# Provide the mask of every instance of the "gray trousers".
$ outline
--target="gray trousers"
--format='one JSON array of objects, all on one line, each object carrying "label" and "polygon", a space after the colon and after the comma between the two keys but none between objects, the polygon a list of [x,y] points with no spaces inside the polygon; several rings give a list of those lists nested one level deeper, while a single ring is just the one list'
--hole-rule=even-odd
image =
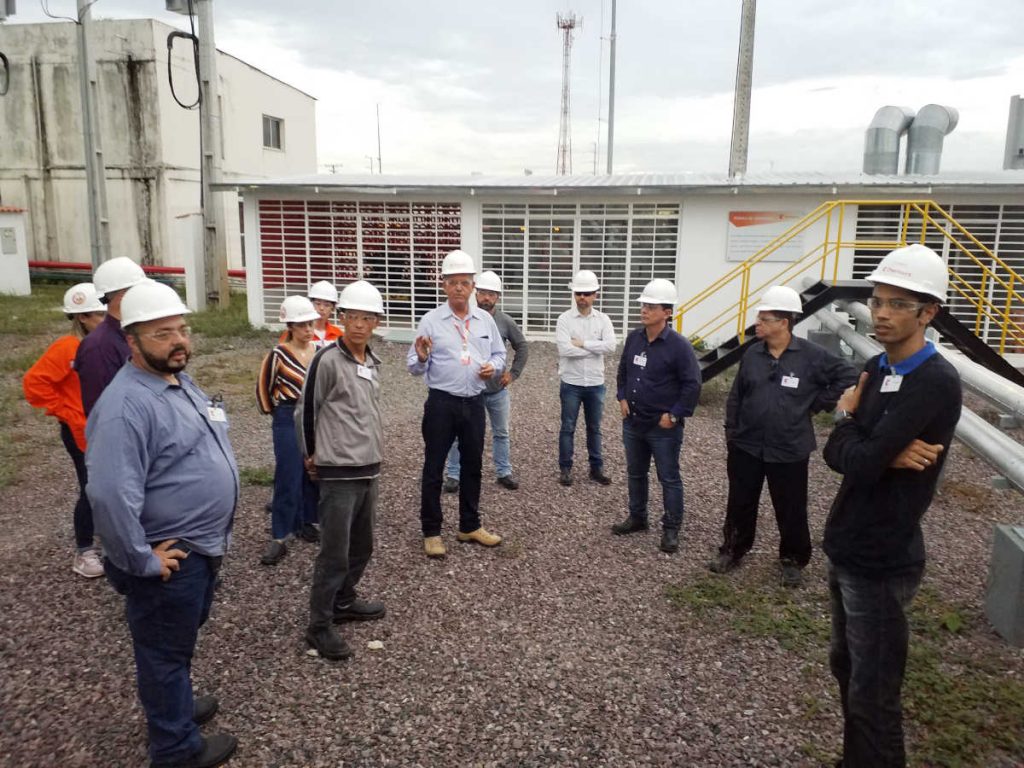
[{"label": "gray trousers", "polygon": [[373,532],[378,491],[378,478],[368,480],[335,480],[321,481],[318,512],[321,529],[320,551],[316,558],[310,600],[310,630],[328,627],[332,622],[335,606],[345,607],[356,599],[356,586],[361,578],[373,552]]}]

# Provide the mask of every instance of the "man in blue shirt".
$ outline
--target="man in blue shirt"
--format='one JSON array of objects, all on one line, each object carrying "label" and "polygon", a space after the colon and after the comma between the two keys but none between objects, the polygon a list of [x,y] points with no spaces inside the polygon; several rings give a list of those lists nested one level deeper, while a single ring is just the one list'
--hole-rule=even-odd
[{"label": "man in blue shirt", "polygon": [[623,439],[627,463],[629,514],[625,520],[612,526],[612,532],[621,536],[648,529],[648,477],[652,455],[663,491],[664,514],[662,520],[661,550],[669,554],[678,551],[678,536],[684,513],[684,492],[679,463],[683,434],[683,419],[693,414],[701,389],[701,375],[698,363],[690,342],[669,327],[676,299],[676,289],[670,280],[656,279],[648,283],[638,300],[641,304],[641,327],[630,332],[625,342],[617,373],[617,395],[623,420]]},{"label": "man in blue shirt", "polygon": [[499,545],[502,538],[482,528],[479,512],[483,442],[485,431],[485,412],[482,394],[489,379],[501,373],[506,361],[506,350],[498,328],[489,312],[468,304],[474,288],[475,266],[472,257],[460,250],[449,252],[442,264],[442,286],[448,301],[425,315],[419,324],[416,338],[407,353],[407,367],[412,375],[423,376],[429,389],[422,424],[425,452],[421,483],[421,523],[427,557],[445,557],[446,551],[441,535],[442,516],[441,497],[443,474],[447,455],[454,441],[458,438],[461,455],[461,480],[459,490],[460,520],[457,540],[491,546]]},{"label": "man in blue shirt", "polygon": [[101,395],[87,423],[88,495],[94,511],[96,529],[105,547],[105,573],[116,590],[126,598],[126,616],[133,641],[139,697],[147,718],[151,768],[219,765],[229,759],[238,742],[226,733],[203,738],[197,727],[214,715],[219,705],[213,696],[193,697],[189,670],[199,628],[209,615],[216,576],[227,548],[239,491],[238,471],[227,434],[227,421],[221,401],[208,398],[183,371],[191,355],[190,331],[183,317],[188,311],[171,287],[148,281],[128,290],[121,305],[131,356]]}]

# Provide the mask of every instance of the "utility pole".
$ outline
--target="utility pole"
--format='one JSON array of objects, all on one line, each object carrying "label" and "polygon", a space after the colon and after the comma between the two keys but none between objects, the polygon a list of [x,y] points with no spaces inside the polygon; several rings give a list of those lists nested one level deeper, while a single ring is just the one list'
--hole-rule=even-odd
[{"label": "utility pole", "polygon": [[729,176],[734,177],[745,174],[747,165],[753,59],[756,0],[742,0],[741,25],[734,98],[734,108],[729,167]]},{"label": "utility pole", "polygon": [[204,230],[204,283],[199,291],[198,302],[205,302],[225,308],[231,303],[227,272],[226,236],[220,194],[213,193],[211,186],[221,181],[221,121],[213,14],[213,0],[194,0],[198,25],[200,68],[200,136],[202,157],[201,182],[201,200]]},{"label": "utility pole", "polygon": [[93,270],[110,257],[109,223],[105,179],[105,167],[99,126],[96,114],[95,102],[97,95],[95,69],[90,53],[88,36],[91,19],[91,2],[87,0],[77,0],[78,21],[77,28],[78,67],[80,84],[84,150],[85,177],[89,218],[90,250]]},{"label": "utility pole", "polygon": [[380,115],[379,102],[376,106],[377,126],[377,133],[378,153],[377,157],[378,173],[382,175],[381,148],[380,119]]},{"label": "utility pole", "polygon": [[612,0],[611,23],[609,42],[610,60],[609,89],[608,122],[607,161],[607,167],[606,171],[609,176],[613,173],[614,120],[615,106],[615,68],[616,28],[616,0]]}]

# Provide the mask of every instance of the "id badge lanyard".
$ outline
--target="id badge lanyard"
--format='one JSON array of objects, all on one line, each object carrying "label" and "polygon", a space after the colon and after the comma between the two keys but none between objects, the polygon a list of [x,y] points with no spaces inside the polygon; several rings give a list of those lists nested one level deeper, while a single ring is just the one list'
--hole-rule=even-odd
[{"label": "id badge lanyard", "polygon": [[469,365],[471,358],[468,341],[470,324],[471,317],[467,317],[465,321],[465,329],[457,318],[454,322],[455,327],[460,337],[462,344],[462,350],[460,360],[461,364],[465,365]]}]

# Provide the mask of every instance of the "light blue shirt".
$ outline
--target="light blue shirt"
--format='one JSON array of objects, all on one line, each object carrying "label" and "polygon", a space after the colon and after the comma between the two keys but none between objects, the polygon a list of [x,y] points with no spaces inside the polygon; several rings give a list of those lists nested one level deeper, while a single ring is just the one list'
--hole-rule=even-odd
[{"label": "light blue shirt", "polygon": [[122,367],[98,400],[87,423],[87,494],[92,506],[95,525],[107,556],[119,569],[140,577],[160,576],[160,562],[150,545],[173,538],[201,555],[218,556],[226,553],[239,492],[239,474],[227,433],[228,423],[210,416],[211,401],[185,373],[177,373],[178,386],[128,363]]},{"label": "light blue shirt", "polygon": [[[419,362],[414,343],[410,346],[407,356],[407,367],[411,374],[424,377],[428,388],[441,390],[453,395],[467,397],[478,395],[485,389],[487,382],[478,376],[482,365],[489,362],[494,366],[494,376],[500,375],[506,363],[505,345],[493,317],[478,307],[469,307],[468,328],[465,319],[458,319],[447,302],[428,313],[420,320],[416,336],[428,336],[432,342],[432,351],[425,362]],[[463,362],[463,350],[469,354],[468,364]]]}]

